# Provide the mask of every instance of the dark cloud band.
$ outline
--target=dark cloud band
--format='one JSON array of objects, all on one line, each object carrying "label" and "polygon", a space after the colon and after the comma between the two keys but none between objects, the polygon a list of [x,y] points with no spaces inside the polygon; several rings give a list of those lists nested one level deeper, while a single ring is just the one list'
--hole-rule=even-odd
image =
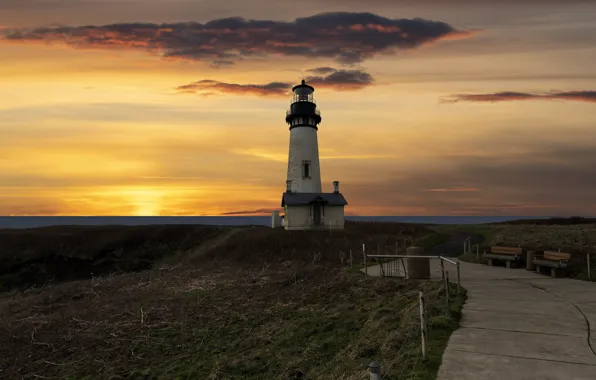
[{"label": "dark cloud band", "polygon": [[397,49],[411,49],[443,39],[469,37],[472,32],[460,31],[446,23],[421,19],[390,19],[370,13],[337,12],[333,13],[324,13],[287,22],[267,20],[248,20],[240,18],[217,19],[206,23],[188,22],[158,24],[148,23],[123,23],[110,25],[24,29],[11,29],[2,31],[0,39],[6,42],[21,43],[40,42],[60,42],[79,48],[121,48],[145,50],[172,59],[205,60],[229,64],[243,57],[271,55],[297,56],[332,59],[342,63],[355,63],[382,53],[389,53]]},{"label": "dark cloud band", "polygon": [[243,84],[229,83],[211,80],[202,80],[187,85],[179,86],[176,90],[180,93],[187,93],[203,95],[212,95],[217,93],[236,94],[267,96],[283,96],[287,94],[292,87],[292,83],[277,82],[273,82],[266,84]]},{"label": "dark cloud band", "polygon": [[[245,84],[229,83],[212,80],[203,80],[180,86],[176,89],[178,93],[197,94],[207,96],[219,93],[224,94],[254,95],[261,96],[287,96],[295,83],[285,82],[273,82],[265,84]],[[323,68],[326,70],[321,70],[321,68],[306,70],[309,72],[328,72],[328,75],[310,76],[305,78],[306,82],[316,87],[328,88],[341,91],[352,90],[357,90],[374,84],[374,78],[369,74],[360,70],[339,70],[332,68]]]},{"label": "dark cloud band", "polygon": [[329,67],[325,68],[312,69],[321,72],[322,69],[325,69],[328,75],[311,76],[305,78],[306,82],[316,87],[321,87],[332,88],[340,90],[355,90],[370,86],[374,83],[374,79],[370,74],[360,70],[336,70]]},{"label": "dark cloud band", "polygon": [[504,92],[483,94],[456,94],[444,99],[443,102],[453,103],[460,102],[502,102],[509,101],[532,100],[564,100],[588,102],[596,103],[596,91],[570,91],[566,92],[553,92],[540,94],[538,93]]}]

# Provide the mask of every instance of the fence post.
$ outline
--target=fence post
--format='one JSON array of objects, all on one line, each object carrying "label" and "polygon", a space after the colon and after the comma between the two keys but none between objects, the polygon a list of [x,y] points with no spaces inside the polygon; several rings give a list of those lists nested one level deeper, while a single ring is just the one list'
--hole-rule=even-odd
[{"label": "fence post", "polygon": [[426,348],[427,340],[427,336],[426,334],[427,330],[426,325],[425,302],[424,296],[422,291],[419,291],[420,318],[421,338],[423,359],[426,360],[427,358],[427,346]]},{"label": "fence post", "polygon": [[479,244],[477,244],[476,247],[476,257],[478,261],[479,259]]},{"label": "fence post", "polygon": [[445,279],[446,299],[446,304],[447,308],[446,313],[449,317],[451,313],[450,293],[449,284],[450,286],[449,277],[449,273],[447,270],[445,273]]},{"label": "fence post", "polygon": [[590,258],[590,254],[588,251],[587,256],[587,263],[588,275],[588,279],[592,280],[591,279],[591,265]]},{"label": "fence post", "polygon": [[364,242],[362,246],[363,250],[363,255],[365,270],[365,276],[368,276],[367,264],[367,260],[365,248],[365,245]]},{"label": "fence post", "polygon": [[382,380],[381,377],[381,368],[380,363],[376,362],[369,363],[370,380]]},{"label": "fence post", "polygon": [[445,278],[445,270],[444,261],[441,256],[440,258],[441,272],[442,279],[444,282]]},{"label": "fence post", "polygon": [[456,272],[457,278],[457,294],[460,294],[460,283],[461,285],[460,278],[460,264],[459,259],[456,264],[457,274]]}]

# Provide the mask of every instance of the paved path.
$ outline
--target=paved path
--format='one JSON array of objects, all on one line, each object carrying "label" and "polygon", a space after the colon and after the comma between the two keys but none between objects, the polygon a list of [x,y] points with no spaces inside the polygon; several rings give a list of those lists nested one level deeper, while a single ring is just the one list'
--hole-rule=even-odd
[{"label": "paved path", "polygon": [[[596,380],[596,283],[592,283],[568,279],[554,279],[521,269],[509,269],[461,262],[462,286],[468,290],[468,299],[464,307],[461,327],[451,335],[438,376],[438,380],[531,380]],[[433,264],[433,276],[440,276],[438,265]],[[369,274],[375,274],[378,269],[369,267]]]}]

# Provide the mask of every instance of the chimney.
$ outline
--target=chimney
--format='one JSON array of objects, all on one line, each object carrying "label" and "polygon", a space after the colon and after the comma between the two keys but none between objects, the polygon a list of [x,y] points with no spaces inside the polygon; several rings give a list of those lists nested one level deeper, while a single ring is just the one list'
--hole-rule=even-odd
[{"label": "chimney", "polygon": [[286,192],[289,193],[291,192],[291,186],[292,182],[291,180],[287,180],[286,183]]},{"label": "chimney", "polygon": [[339,193],[339,181],[334,181],[333,183],[334,193]]}]

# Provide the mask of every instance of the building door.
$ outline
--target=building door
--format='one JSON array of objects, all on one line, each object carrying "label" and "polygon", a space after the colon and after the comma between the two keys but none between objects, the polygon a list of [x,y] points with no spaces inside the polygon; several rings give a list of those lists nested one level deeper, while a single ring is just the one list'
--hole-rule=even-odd
[{"label": "building door", "polygon": [[313,222],[315,226],[319,226],[322,224],[321,221],[321,204],[319,203],[314,203],[313,206]]}]

